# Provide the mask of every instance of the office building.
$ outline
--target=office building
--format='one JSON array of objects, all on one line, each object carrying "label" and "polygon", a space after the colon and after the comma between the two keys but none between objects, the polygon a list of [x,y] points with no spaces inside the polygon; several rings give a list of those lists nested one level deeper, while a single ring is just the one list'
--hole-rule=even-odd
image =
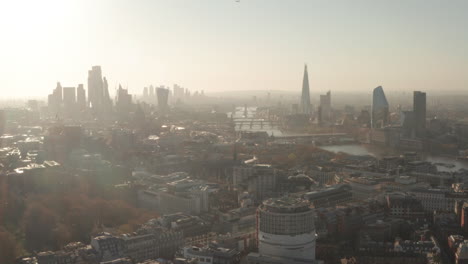
[{"label": "office building", "polygon": [[132,96],[127,92],[129,91],[125,89],[124,90],[120,84],[119,87],[117,91],[116,104],[116,110],[119,112],[123,112],[127,113],[131,110],[132,102]]},{"label": "office building", "polygon": [[311,111],[310,92],[309,86],[308,73],[307,69],[307,65],[305,65],[304,70],[303,82],[302,87],[301,104],[301,108],[302,114],[310,115]]},{"label": "office building", "polygon": [[60,83],[61,82],[57,82],[57,86],[56,87],[51,94],[48,95],[48,106],[50,111],[54,113],[58,113],[60,111],[62,104],[62,99],[63,101],[62,94],[62,87]]},{"label": "office building", "polygon": [[75,87],[64,87],[63,90],[63,105],[65,110],[68,111],[73,111],[76,103],[76,91]]},{"label": "office building", "polygon": [[265,200],[259,207],[257,211],[257,223],[258,245],[260,255],[290,259],[300,259],[311,262],[315,261],[315,255],[316,237],[315,233],[314,216],[312,209],[309,206],[309,202],[300,198],[286,197],[281,198]]},{"label": "office building", "polygon": [[169,90],[163,87],[158,87],[156,90],[158,103],[158,107],[161,109],[166,109],[168,106],[168,104]]},{"label": "office building", "polygon": [[233,169],[233,184],[235,188],[245,191],[248,191],[258,201],[262,201],[267,198],[274,196],[275,192],[276,185],[277,179],[277,171],[271,165],[267,164],[245,164],[241,166],[235,166]]},{"label": "office building", "polygon": [[373,91],[372,107],[371,118],[371,124],[372,128],[381,128],[385,127],[388,123],[389,115],[389,105],[387,100],[383,89],[382,86],[377,86]]},{"label": "office building", "polygon": [[173,89],[174,101],[182,101],[184,97],[184,88],[176,84],[175,83]]},{"label": "office building", "polygon": [[414,119],[415,129],[415,135],[420,138],[425,136],[426,126],[426,92],[414,91],[413,104]]},{"label": "office building", "polygon": [[76,91],[76,102],[78,110],[82,110],[86,109],[86,99],[85,90],[83,86],[83,84],[79,84]]},{"label": "office building", "polygon": [[107,112],[109,112],[112,105],[108,88],[108,84],[107,79],[102,77],[102,71],[100,66],[93,66],[91,70],[88,71],[88,106],[92,109],[95,114],[101,114]]},{"label": "office building", "polygon": [[101,67],[99,66],[93,66],[91,71],[90,69],[88,72],[88,104],[92,109],[96,109],[102,102],[103,94],[103,84]]},{"label": "office building", "polygon": [[329,122],[331,119],[331,92],[329,91],[324,95],[320,95],[320,111],[319,120],[322,122]]}]

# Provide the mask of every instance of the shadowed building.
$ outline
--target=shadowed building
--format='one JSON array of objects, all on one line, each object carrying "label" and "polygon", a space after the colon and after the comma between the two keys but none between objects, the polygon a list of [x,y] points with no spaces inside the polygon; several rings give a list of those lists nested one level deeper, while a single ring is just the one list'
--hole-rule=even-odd
[{"label": "shadowed building", "polygon": [[168,106],[168,104],[169,90],[162,87],[158,87],[156,90],[158,103],[158,107],[161,109],[166,109]]},{"label": "shadowed building", "polygon": [[426,126],[426,92],[414,91],[413,104],[414,119],[415,129],[415,133],[416,137],[423,137],[425,136]]},{"label": "shadowed building", "polygon": [[331,119],[331,92],[329,91],[324,95],[320,95],[320,108],[319,120],[322,122],[329,122]]},{"label": "shadowed building", "polygon": [[372,128],[380,128],[384,127],[388,124],[389,110],[389,105],[382,87],[378,85],[373,91],[372,107],[371,118],[371,124]]}]

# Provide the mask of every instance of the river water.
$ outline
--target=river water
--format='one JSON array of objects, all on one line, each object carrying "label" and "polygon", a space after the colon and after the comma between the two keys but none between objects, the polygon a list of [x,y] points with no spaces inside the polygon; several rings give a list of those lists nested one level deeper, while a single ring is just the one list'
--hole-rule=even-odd
[{"label": "river water", "polygon": [[[380,158],[389,155],[395,155],[399,154],[394,151],[370,145],[354,144],[349,145],[333,145],[321,146],[322,149],[336,153],[341,152],[351,155],[368,155]],[[443,166],[437,166],[440,171],[447,171],[452,172],[461,169],[468,169],[468,162],[458,160],[454,158],[434,155],[429,155],[423,154],[421,159],[434,163],[454,164],[454,167],[450,168]],[[235,131],[264,131],[271,135],[278,137],[285,136],[298,136],[297,134],[293,134],[281,131],[278,126],[272,126],[267,122],[265,122],[262,127],[260,124],[254,124],[252,127],[246,123],[242,126],[238,123],[236,123]],[[241,121],[247,121],[256,118],[256,114],[257,108],[255,107],[236,107],[234,112],[228,113],[228,116],[232,116],[234,120]]]},{"label": "river water", "polygon": [[[336,153],[341,152],[352,155],[368,155],[373,156],[379,158],[388,155],[396,155],[397,153],[374,146],[357,144],[353,144],[351,145],[337,145],[321,146],[322,149]],[[439,171],[443,171],[454,172],[460,169],[468,169],[468,162],[458,160],[455,158],[433,155],[424,154],[420,154],[423,160],[428,161],[434,163],[438,163],[451,164],[455,166],[451,168],[444,166],[437,166]]]}]

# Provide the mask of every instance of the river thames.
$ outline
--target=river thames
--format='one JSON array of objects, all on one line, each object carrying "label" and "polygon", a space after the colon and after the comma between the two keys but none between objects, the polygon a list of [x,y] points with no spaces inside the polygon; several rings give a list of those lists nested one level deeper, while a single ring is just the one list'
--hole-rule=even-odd
[{"label": "river thames", "polygon": [[[351,155],[367,155],[379,158],[387,156],[400,154],[397,151],[379,147],[365,144],[348,144],[346,145],[334,145],[320,146],[321,149],[337,153],[342,152]],[[468,162],[458,160],[455,158],[425,154],[420,154],[422,159],[434,163],[452,164],[454,166],[450,168],[443,166],[437,166],[440,171],[447,171],[452,172],[457,171],[460,169],[468,169]],[[264,131],[271,135],[277,136],[278,137],[292,135],[298,135],[285,132],[280,130],[279,127],[272,126],[266,121],[265,124],[261,126],[257,124],[251,126],[247,125],[240,126],[236,125],[235,129],[238,131]],[[227,114],[237,120],[243,120],[247,121],[256,118],[256,107],[236,107],[234,113],[229,113]]]}]

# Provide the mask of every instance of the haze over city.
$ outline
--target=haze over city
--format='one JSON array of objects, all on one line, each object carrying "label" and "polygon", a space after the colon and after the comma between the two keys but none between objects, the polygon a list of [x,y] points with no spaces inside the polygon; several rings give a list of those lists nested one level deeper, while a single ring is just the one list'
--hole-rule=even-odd
[{"label": "haze over city", "polygon": [[111,93],[121,84],[134,94],[150,84],[180,84],[191,89],[212,92],[250,90],[273,90],[296,91],[300,85],[300,72],[305,62],[309,65],[312,92],[339,91],[365,91],[382,84],[388,92],[413,90],[465,92],[468,87],[468,34],[466,33],[468,2],[463,0],[447,1],[426,0],[404,1],[375,1],[371,0],[341,1],[220,0],[192,1],[173,0],[169,1],[109,1],[63,1],[45,0],[41,1],[3,1],[0,13],[0,29],[2,33],[0,51],[0,81],[5,98],[32,96],[42,96],[59,81],[66,86],[86,82],[86,69],[91,65],[101,65],[108,79]]},{"label": "haze over city", "polygon": [[4,1],[0,6],[0,264],[407,264],[468,264],[468,33],[468,0],[439,1],[431,0],[149,0],[48,0],[40,1]]}]

